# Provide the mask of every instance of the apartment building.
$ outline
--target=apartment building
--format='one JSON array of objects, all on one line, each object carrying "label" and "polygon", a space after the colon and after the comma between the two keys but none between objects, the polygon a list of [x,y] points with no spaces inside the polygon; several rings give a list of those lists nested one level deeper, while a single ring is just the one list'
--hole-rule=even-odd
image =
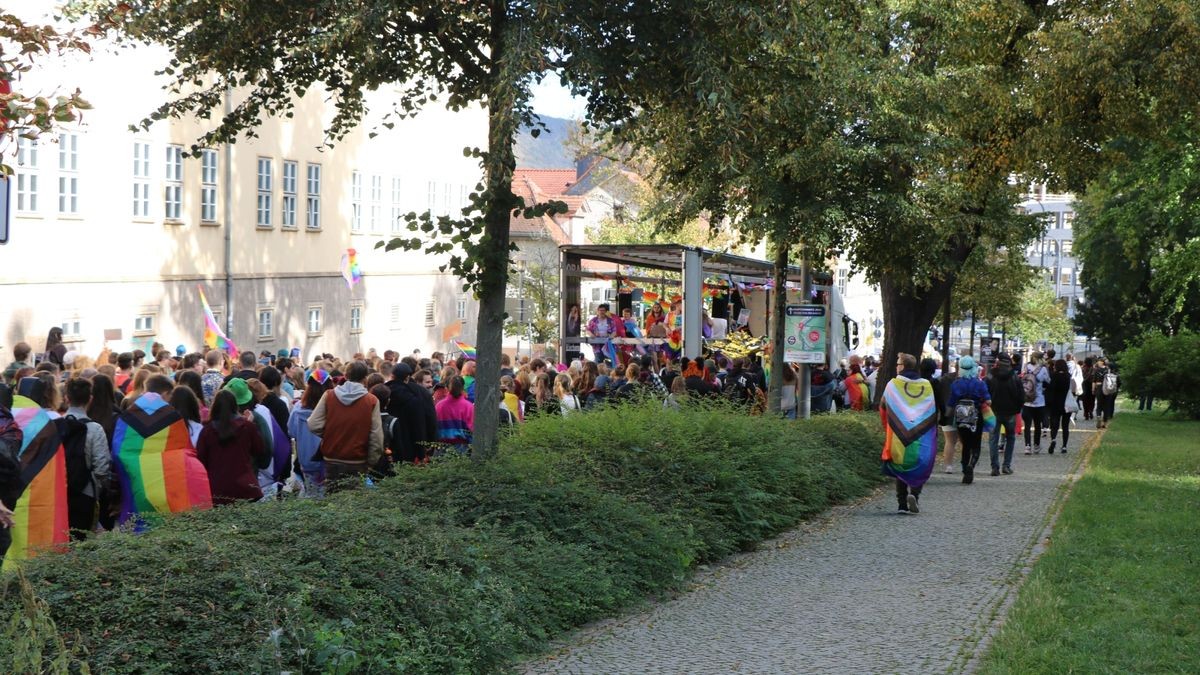
[{"label": "apartment building", "polygon": [[[298,100],[293,119],[265,119],[254,138],[212,147],[193,147],[213,122],[206,120],[159,121],[145,131],[129,129],[164,101],[163,80],[153,73],[169,57],[157,48],[115,49],[101,45],[92,56],[73,56],[42,65],[19,84],[25,91],[80,87],[93,108],[76,124],[37,139],[22,139],[0,149],[16,172],[11,181],[9,244],[0,247],[0,282],[6,301],[0,305],[0,361],[9,359],[13,344],[24,339],[39,349],[52,325],[61,327],[70,346],[92,356],[106,346],[130,350],[155,341],[198,349],[205,328],[198,287],[203,287],[219,323],[241,349],[258,351],[300,347],[304,360],[325,351],[345,356],[368,348],[430,351],[443,347],[441,337],[452,322],[461,322],[461,339],[473,341],[477,304],[458,279],[438,269],[449,258],[374,248],[392,235],[406,233],[401,216],[414,210],[457,215],[481,177],[477,161],[463,157],[462,147],[486,145],[486,118],[480,110],[455,113],[435,108],[386,130],[375,116],[330,148],[323,130],[334,109],[318,90]],[[342,256],[354,248],[363,276],[351,287],[342,276]],[[383,111],[393,91],[372,92],[373,109]],[[37,18],[29,7],[21,7],[25,18]],[[30,2],[48,9],[52,2]]]}]

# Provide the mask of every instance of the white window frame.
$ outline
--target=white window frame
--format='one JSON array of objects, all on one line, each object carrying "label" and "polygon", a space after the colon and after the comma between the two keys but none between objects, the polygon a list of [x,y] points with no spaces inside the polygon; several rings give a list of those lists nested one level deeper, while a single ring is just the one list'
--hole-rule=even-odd
[{"label": "white window frame", "polygon": [[431,216],[436,216],[437,198],[437,185],[436,181],[427,181],[427,209]]},{"label": "white window frame", "polygon": [[352,334],[361,334],[363,331],[363,314],[364,306],[362,302],[355,302],[350,305],[349,320],[349,332]]},{"label": "white window frame", "polygon": [[1065,239],[1060,242],[1060,255],[1067,257],[1073,257],[1073,240],[1069,239]]},{"label": "white window frame", "polygon": [[200,221],[204,224],[214,224],[218,222],[217,216],[219,200],[218,193],[219,159],[217,149],[205,148],[200,151],[201,167],[201,212]]},{"label": "white window frame", "polygon": [[363,231],[362,174],[358,171],[353,171],[351,178],[351,199],[352,203],[351,218],[351,231],[356,233]]},{"label": "white window frame", "polygon": [[1071,211],[1065,211],[1062,215],[1062,222],[1061,227],[1062,229],[1071,230],[1073,229],[1073,222],[1075,218],[1075,212]]},{"label": "white window frame", "polygon": [[459,296],[456,301],[456,316],[459,321],[465,324],[467,319],[467,300],[465,296]]},{"label": "white window frame", "polygon": [[164,221],[173,222],[182,222],[183,160],[183,147],[179,145],[166,145],[165,152],[163,205],[163,213]]},{"label": "white window frame", "polygon": [[313,337],[322,335],[324,327],[323,318],[324,320],[324,308],[323,304],[308,304],[306,311],[305,325],[308,336]]},{"label": "white window frame", "polygon": [[401,314],[401,304],[392,304],[390,307],[389,320],[391,330],[395,330],[400,328]]},{"label": "white window frame", "polygon": [[1059,283],[1060,287],[1070,287],[1072,284],[1073,276],[1072,269],[1063,267],[1059,271]]},{"label": "white window frame", "polygon": [[436,314],[436,298],[431,298],[426,301],[424,308],[424,326],[427,328],[435,326]]},{"label": "white window frame", "polygon": [[77,313],[69,313],[64,320],[59,323],[60,328],[62,329],[64,342],[77,342],[82,340],[82,321]]},{"label": "white window frame", "polygon": [[65,133],[59,135],[58,213],[62,215],[79,215],[79,134]]},{"label": "white window frame", "polygon": [[133,333],[134,337],[145,337],[155,335],[157,331],[157,313],[153,312],[141,312],[135,317]]},{"label": "white window frame", "polygon": [[394,235],[403,231],[402,219],[403,213],[402,184],[401,177],[391,177],[391,223],[390,230]]},{"label": "white window frame", "polygon": [[311,230],[320,230],[321,226],[320,212],[321,170],[321,165],[314,163],[306,163],[306,229]]},{"label": "white window frame", "polygon": [[273,159],[266,157],[258,157],[256,161],[256,227],[263,229],[269,229],[273,228],[272,219],[273,173]]},{"label": "white window frame", "polygon": [[293,230],[297,228],[297,215],[298,165],[297,161],[284,160],[282,171],[281,226],[284,229]]},{"label": "white window frame", "polygon": [[151,167],[151,142],[143,140],[133,140],[132,191],[132,215],[134,219],[147,220],[151,219],[151,201],[150,197],[152,180]]},{"label": "white window frame", "polygon": [[460,184],[460,194],[459,205],[460,209],[466,209],[469,203],[470,187],[466,184]]},{"label": "white window frame", "polygon": [[211,309],[216,325],[220,327],[224,330],[225,326],[223,322],[224,306],[212,306]]},{"label": "white window frame", "polygon": [[443,184],[443,215],[450,216],[452,213],[452,197],[453,187],[451,183],[448,182]]},{"label": "white window frame", "polygon": [[256,311],[256,332],[258,341],[267,341],[274,340],[275,336],[274,307],[259,306]]},{"label": "white window frame", "polygon": [[383,209],[382,205],[383,189],[383,176],[376,174],[371,175],[370,194],[370,229],[373,234],[379,234],[383,232]]},{"label": "white window frame", "polygon": [[39,178],[40,174],[39,159],[39,144],[37,140],[18,137],[16,162],[18,167],[16,185],[16,201],[15,208],[17,213],[36,214],[39,210]]}]

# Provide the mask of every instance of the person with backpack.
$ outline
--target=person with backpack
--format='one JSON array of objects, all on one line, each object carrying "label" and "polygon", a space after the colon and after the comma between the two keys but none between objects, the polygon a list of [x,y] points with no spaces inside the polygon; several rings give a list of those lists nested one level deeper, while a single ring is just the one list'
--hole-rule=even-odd
[{"label": "person with backpack", "polygon": [[86,410],[92,398],[92,382],[82,378],[69,380],[65,388],[68,407],[65,416],[56,421],[66,452],[68,488],[68,522],[73,540],[81,540],[95,528],[98,502],[111,479],[111,461],[106,434],[102,426],[89,418]]},{"label": "person with backpack", "polygon": [[1024,402],[1021,413],[1024,426],[1025,455],[1040,454],[1043,423],[1045,411],[1045,387],[1050,381],[1049,372],[1042,362],[1040,354],[1034,352],[1022,370],[1021,381]]},{"label": "person with backpack", "polygon": [[1114,413],[1116,395],[1119,389],[1119,383],[1118,376],[1104,358],[1097,358],[1092,374],[1092,387],[1096,403],[1095,419],[1097,429],[1103,429],[1107,427]]},{"label": "person with backpack", "polygon": [[[1016,424],[1019,418],[1024,400],[1024,393],[1022,385],[1014,371],[1011,358],[1006,354],[1001,354],[990,371],[987,381],[988,390],[996,420],[996,427],[989,435],[990,446],[991,476],[1012,474],[1012,460],[1015,447],[1017,430]],[[1004,428],[1004,448],[1003,461],[1001,464],[999,443],[1001,426]]]},{"label": "person with backpack", "polygon": [[980,456],[981,439],[984,429],[986,413],[991,404],[990,392],[985,384],[979,377],[979,367],[972,357],[966,356],[960,359],[958,367],[959,372],[958,376],[951,385],[948,407],[951,411],[952,421],[958,432],[958,436],[963,446],[961,462],[963,484],[973,484],[974,469]]}]

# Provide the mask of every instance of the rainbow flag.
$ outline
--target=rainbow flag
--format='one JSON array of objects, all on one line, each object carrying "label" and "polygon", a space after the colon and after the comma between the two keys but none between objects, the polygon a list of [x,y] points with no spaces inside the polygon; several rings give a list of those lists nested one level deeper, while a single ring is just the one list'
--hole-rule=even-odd
[{"label": "rainbow flag", "polygon": [[22,560],[35,556],[42,550],[65,547],[69,539],[65,453],[58,430],[45,410],[25,396],[13,396],[13,416],[23,435],[20,455],[19,495],[13,513],[12,542],[3,560],[3,570],[11,570]]},{"label": "rainbow flag", "polygon": [[[641,338],[642,336],[634,319],[630,319],[623,322],[626,336],[634,338]],[[639,344],[635,346],[639,354],[645,354],[646,352],[645,347]]]},{"label": "rainbow flag", "polygon": [[204,345],[208,348],[214,348],[225,352],[233,359],[237,359],[240,352],[233,342],[227,338],[217,323],[204,293],[202,286],[197,285],[202,303],[205,319]]},{"label": "rainbow flag", "polygon": [[158,395],[148,393],[140,395],[117,420],[112,443],[113,461],[122,491],[121,523],[134,519],[139,529],[144,529],[151,518],[160,519],[160,514],[212,508],[212,501],[207,472],[196,456],[187,424],[181,416]]},{"label": "rainbow flag", "polygon": [[929,381],[922,379],[911,380],[898,376],[887,384],[881,403],[880,412],[885,429],[885,442],[882,454],[883,473],[894,477],[913,487],[919,487],[928,480],[936,460],[937,414],[933,388]]},{"label": "rainbow flag", "polygon": [[342,276],[346,281],[350,289],[362,280],[362,273],[357,258],[356,248],[348,248],[346,253],[342,255],[341,264]]},{"label": "rainbow flag", "polygon": [[986,402],[981,407],[981,412],[983,423],[982,431],[990,434],[995,432],[997,425],[997,418],[990,404]]},{"label": "rainbow flag", "polygon": [[473,346],[458,340],[454,340],[453,344],[456,349],[463,353],[466,358],[472,360],[476,359],[476,348]]},{"label": "rainbow flag", "polygon": [[651,305],[656,304],[659,300],[659,294],[655,292],[649,291],[643,291],[642,298],[642,303],[647,305]]}]

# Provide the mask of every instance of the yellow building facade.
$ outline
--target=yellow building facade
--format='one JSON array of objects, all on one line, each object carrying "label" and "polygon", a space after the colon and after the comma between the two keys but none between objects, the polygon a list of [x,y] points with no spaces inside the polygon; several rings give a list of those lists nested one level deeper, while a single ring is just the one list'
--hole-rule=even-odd
[{"label": "yellow building facade", "polygon": [[[153,74],[168,56],[155,48],[118,49],[102,46],[90,57],[76,56],[38,68],[20,83],[22,91],[80,87],[92,106],[80,123],[34,141],[21,139],[0,150],[16,171],[10,186],[10,242],[0,248],[0,283],[6,299],[0,306],[0,360],[9,360],[14,343],[27,340],[37,351],[52,326],[62,327],[70,347],[94,356],[106,345],[116,350],[138,348],[155,341],[194,350],[201,347],[204,324],[197,286],[203,287],[220,324],[243,352],[300,348],[305,362],[323,351],[343,356],[370,349],[427,352],[444,347],[440,337],[453,322],[461,322],[461,339],[473,339],[477,303],[461,290],[461,281],[438,270],[445,258],[374,248],[394,234],[407,234],[401,216],[413,211],[458,215],[480,178],[478,162],[463,156],[462,147],[486,145],[486,120],[482,112],[431,109],[388,130],[372,119],[330,148],[323,130],[335,111],[317,90],[298,101],[293,119],[263,119],[255,138],[189,152],[213,122],[202,120],[161,121],[146,131],[129,130],[165,100],[164,81]],[[342,256],[354,248],[364,279],[351,288],[342,277]],[[371,93],[374,110],[388,110],[390,90]]]}]

